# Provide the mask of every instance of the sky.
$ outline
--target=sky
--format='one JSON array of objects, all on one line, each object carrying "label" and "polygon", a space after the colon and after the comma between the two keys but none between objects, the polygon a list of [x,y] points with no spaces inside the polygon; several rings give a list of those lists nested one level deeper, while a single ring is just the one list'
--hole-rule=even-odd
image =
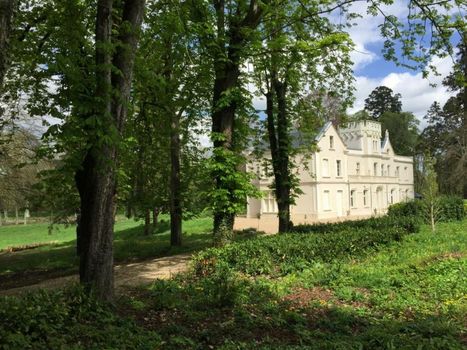
[{"label": "sky", "polygon": [[[365,3],[354,5],[354,10],[362,14],[363,18],[358,19],[358,25],[351,28],[350,35],[356,47],[356,51],[351,54],[354,64],[355,85],[356,89],[354,106],[347,111],[353,113],[364,108],[364,101],[375,87],[383,85],[391,89],[396,93],[400,93],[402,97],[402,110],[408,112],[412,112],[421,122],[422,129],[426,124],[422,120],[430,106],[435,100],[443,105],[450,96],[445,87],[441,84],[443,79],[451,70],[453,62],[451,57],[441,58],[434,57],[431,62],[436,66],[440,76],[431,75],[424,79],[421,72],[417,72],[406,68],[396,66],[394,62],[385,61],[381,53],[383,42],[378,26],[383,22],[383,16],[375,16],[365,15]],[[404,2],[396,0],[393,6],[386,8],[387,12],[397,16],[402,20],[407,16],[407,7]],[[429,86],[436,83],[436,87]]]},{"label": "sky", "polygon": [[[355,101],[353,107],[348,109],[348,113],[352,114],[364,108],[364,101],[375,88],[383,85],[401,94],[402,108],[403,112],[412,112],[420,121],[421,130],[427,125],[423,118],[432,103],[436,101],[443,105],[451,95],[442,84],[443,78],[450,73],[453,63],[452,57],[441,58],[433,57],[432,62],[437,68],[439,76],[431,74],[426,78],[422,78],[422,73],[398,66],[393,62],[386,61],[382,56],[383,39],[378,26],[383,23],[383,15],[374,16],[366,14],[367,2],[357,2],[351,6],[351,12],[359,13],[363,17],[355,20],[356,24],[348,30],[356,49],[351,54],[355,79]],[[395,0],[395,4],[381,7],[385,13],[395,15],[403,22],[407,15],[408,10],[405,1]],[[259,98],[254,101],[256,109],[265,109],[265,102]],[[334,21],[339,21],[338,14],[333,14]]]},{"label": "sky", "polygon": [[[441,83],[444,77],[451,71],[453,63],[451,57],[441,58],[434,57],[431,63],[436,66],[440,76],[431,75],[427,78],[423,78],[422,73],[398,66],[393,62],[385,61],[381,53],[383,42],[378,26],[384,21],[382,15],[374,16],[366,14],[367,1],[353,3],[350,11],[361,14],[362,18],[356,20],[357,25],[352,27],[348,31],[355,45],[355,49],[351,55],[355,79],[355,101],[353,106],[348,109],[348,113],[352,114],[364,108],[364,101],[375,87],[383,85],[389,87],[396,93],[401,94],[402,106],[403,111],[413,113],[420,121],[420,128],[423,129],[426,125],[423,118],[432,103],[437,100],[442,106],[451,95]],[[385,13],[397,16],[402,22],[407,15],[406,0],[395,0],[395,4],[381,8]],[[265,110],[265,99],[255,97],[253,103],[256,110]],[[330,16],[336,21],[340,21],[339,14],[334,13]],[[49,118],[48,122],[57,122]]]}]

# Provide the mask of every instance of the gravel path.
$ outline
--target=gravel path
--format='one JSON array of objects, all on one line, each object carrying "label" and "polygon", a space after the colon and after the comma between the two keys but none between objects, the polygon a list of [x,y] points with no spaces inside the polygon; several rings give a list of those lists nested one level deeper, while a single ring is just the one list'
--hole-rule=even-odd
[{"label": "gravel path", "polygon": [[[117,293],[123,288],[127,286],[135,286],[148,284],[157,279],[168,279],[176,274],[187,270],[191,256],[191,254],[181,254],[167,257],[153,259],[135,263],[125,264],[115,266],[115,286]],[[62,287],[71,282],[76,282],[80,279],[78,275],[70,275],[70,276],[48,279],[32,285],[4,290],[0,290],[0,295],[14,295],[38,289],[52,289]]]}]

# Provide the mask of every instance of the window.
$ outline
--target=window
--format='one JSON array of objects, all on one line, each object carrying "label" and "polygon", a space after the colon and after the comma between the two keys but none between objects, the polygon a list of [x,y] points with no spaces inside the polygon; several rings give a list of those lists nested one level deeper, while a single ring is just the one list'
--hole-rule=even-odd
[{"label": "window", "polygon": [[395,198],[395,191],[393,188],[390,193],[390,204],[394,204]]},{"label": "window", "polygon": [[378,141],[374,140],[373,141],[373,151],[376,152],[378,151]]},{"label": "window", "polygon": [[368,190],[364,190],[363,193],[363,203],[365,207],[368,205]]},{"label": "window", "polygon": [[323,159],[322,162],[322,176],[325,177],[329,177],[329,163],[328,159]]},{"label": "window", "polygon": [[397,166],[396,169],[395,176],[399,177],[399,166]]},{"label": "window", "polygon": [[342,160],[336,160],[336,176],[338,177],[342,176],[341,161]]},{"label": "window", "polygon": [[381,164],[381,176],[384,176],[384,164]]},{"label": "window", "polygon": [[356,174],[359,175],[360,173],[360,163],[356,163]]},{"label": "window", "polygon": [[262,212],[265,213],[276,213],[278,212],[277,203],[275,199],[272,191],[266,191],[262,200]]},{"label": "window", "polygon": [[373,168],[374,172],[374,176],[377,176],[377,168],[378,164],[375,162],[373,166],[374,170]]},{"label": "window", "polygon": [[329,190],[325,190],[323,193],[323,206],[324,210],[330,210],[330,194]]},{"label": "window", "polygon": [[409,189],[405,190],[405,198],[407,202],[409,199],[409,190],[407,190]]},{"label": "window", "polygon": [[334,136],[330,136],[329,139],[330,145],[330,149],[334,149]]},{"label": "window", "polygon": [[355,200],[356,192],[355,190],[351,190],[350,195],[350,205],[351,207],[355,207]]},{"label": "window", "polygon": [[387,176],[390,176],[390,165],[387,165]]}]

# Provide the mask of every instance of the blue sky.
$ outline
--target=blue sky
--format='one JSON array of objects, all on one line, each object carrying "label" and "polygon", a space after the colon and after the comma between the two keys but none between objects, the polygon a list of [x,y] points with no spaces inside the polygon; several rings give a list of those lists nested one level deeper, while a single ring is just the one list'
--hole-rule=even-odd
[{"label": "blue sky", "polygon": [[[357,49],[352,54],[354,65],[355,85],[356,89],[354,106],[349,109],[350,114],[364,108],[364,100],[375,87],[382,85],[389,87],[396,93],[400,93],[402,97],[402,107],[404,111],[414,113],[421,121],[421,127],[424,127],[423,117],[432,103],[436,100],[442,104],[451,96],[442,85],[442,80],[451,70],[453,62],[450,57],[443,58],[433,57],[431,63],[436,66],[440,76],[430,75],[427,79],[423,78],[421,73],[403,67],[399,67],[393,62],[385,61],[381,53],[383,42],[378,27],[383,21],[383,16],[366,16],[366,2],[361,2],[352,7],[353,11],[360,13],[364,17],[357,20],[358,25],[351,28],[350,35]],[[386,13],[396,15],[402,22],[407,15],[407,7],[404,1],[395,0],[395,4],[385,8]],[[430,85],[435,83],[436,87]]]},{"label": "blue sky", "polygon": [[[436,66],[440,76],[431,75],[426,79],[422,77],[422,73],[396,65],[394,62],[388,62],[382,57],[381,50],[383,46],[383,39],[380,34],[379,25],[383,23],[383,16],[373,16],[366,14],[367,6],[366,1],[354,3],[351,8],[351,12],[362,14],[362,18],[356,19],[356,26],[351,27],[348,31],[355,45],[355,49],[351,55],[355,80],[355,101],[353,107],[348,109],[348,113],[352,114],[364,108],[364,101],[375,87],[383,85],[389,87],[396,93],[400,93],[403,111],[412,112],[420,121],[420,128],[424,128],[426,124],[423,119],[428,109],[434,101],[444,104],[450,96],[442,84],[442,80],[451,71],[453,62],[450,57],[441,58],[433,57],[430,63]],[[382,7],[384,12],[398,17],[403,22],[407,15],[408,10],[405,0],[395,0],[395,4]],[[265,109],[265,99],[256,97],[254,101],[255,109]],[[338,15],[332,15],[336,21],[340,20]]]}]

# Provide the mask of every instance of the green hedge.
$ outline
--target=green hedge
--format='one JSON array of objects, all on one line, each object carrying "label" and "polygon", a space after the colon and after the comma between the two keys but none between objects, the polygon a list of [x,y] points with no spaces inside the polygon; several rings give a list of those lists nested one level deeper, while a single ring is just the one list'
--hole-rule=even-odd
[{"label": "green hedge", "polygon": [[462,220],[465,216],[464,206],[464,202],[462,198],[455,196],[441,196],[439,200],[439,204],[441,208],[441,215],[438,221],[445,221],[445,222],[449,221]]},{"label": "green hedge", "polygon": [[358,229],[348,227],[340,230],[323,235],[290,233],[281,235],[269,236],[231,244],[221,248],[213,248],[203,251],[194,258],[194,272],[199,276],[211,275],[220,269],[228,268],[251,275],[259,275],[263,274],[275,276],[279,276],[304,270],[317,262],[329,262],[351,256],[360,256],[383,245],[386,245],[393,241],[398,241],[410,231],[400,226],[395,225],[382,228],[363,227]]},{"label": "green hedge", "polygon": [[368,228],[373,229],[381,229],[383,230],[389,227],[399,227],[411,233],[419,232],[421,221],[415,216],[408,216],[404,215],[399,217],[389,216],[378,217],[360,220],[339,222],[340,223],[324,223],[301,225],[297,225],[293,227],[293,232],[300,233],[331,233],[345,230],[360,229],[364,229]]},{"label": "green hedge", "polygon": [[[451,221],[462,220],[465,216],[464,202],[460,197],[454,196],[440,196],[438,200],[438,205],[440,209],[440,214],[436,221],[448,222]],[[398,203],[390,206],[388,210],[388,216],[396,218],[405,217],[418,217],[426,222],[427,218],[425,207],[425,202],[422,200],[415,200],[413,201]]]},{"label": "green hedge", "polygon": [[388,216],[393,217],[422,217],[423,213],[422,206],[422,201],[418,200],[413,200],[406,202],[402,202],[391,205],[388,209]]}]

